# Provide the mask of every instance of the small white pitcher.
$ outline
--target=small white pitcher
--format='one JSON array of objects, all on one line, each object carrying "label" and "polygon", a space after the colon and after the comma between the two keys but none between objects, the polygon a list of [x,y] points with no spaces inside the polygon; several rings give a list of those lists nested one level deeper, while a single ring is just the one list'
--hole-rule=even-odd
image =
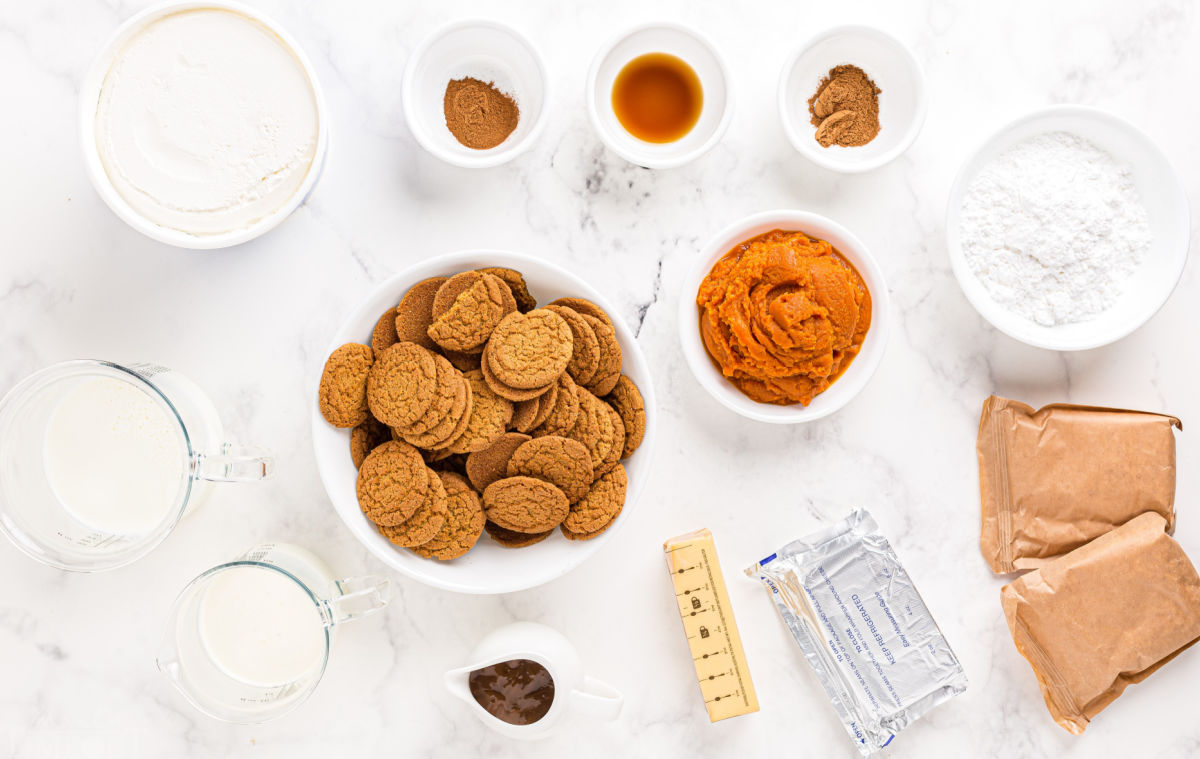
[{"label": "small white pitcher", "polygon": [[[446,686],[450,693],[464,701],[482,722],[493,730],[511,738],[533,740],[544,738],[570,725],[614,720],[619,715],[623,702],[623,696],[608,684],[584,674],[581,659],[576,649],[562,634],[544,625],[528,622],[516,622],[495,630],[480,642],[470,656],[471,664],[448,671],[445,675]],[[554,683],[554,698],[548,712],[539,721],[526,725],[510,724],[494,716],[476,701],[470,690],[469,679],[472,671],[515,659],[533,660],[547,669]]]}]

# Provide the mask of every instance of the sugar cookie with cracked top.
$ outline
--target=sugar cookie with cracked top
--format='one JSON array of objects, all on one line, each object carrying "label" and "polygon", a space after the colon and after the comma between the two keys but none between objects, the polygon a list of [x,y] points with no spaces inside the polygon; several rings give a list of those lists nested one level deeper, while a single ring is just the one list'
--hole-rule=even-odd
[{"label": "sugar cookie with cracked top", "polygon": [[625,437],[621,458],[627,458],[635,452],[644,438],[646,419],[644,400],[636,384],[627,375],[621,374],[615,387],[604,399],[615,409],[620,416],[624,425]]},{"label": "sugar cookie with cracked top", "polygon": [[418,451],[412,446],[400,441],[388,441],[377,447],[368,454],[359,470],[356,485],[356,490],[360,507],[366,517],[378,525],[391,526],[398,525],[410,517],[425,501],[429,486],[428,470]]},{"label": "sugar cookie with cracked top", "polygon": [[372,333],[370,344],[375,356],[379,354],[399,341],[395,328],[395,307],[385,311],[378,319]]},{"label": "sugar cookie with cracked top", "polygon": [[[516,305],[511,292],[505,283],[494,275],[481,274],[479,279],[466,290],[459,294],[445,311],[435,317],[427,333],[432,340],[445,349],[469,353],[482,351],[492,332],[504,317],[516,311]],[[442,292],[453,282],[453,278],[439,289],[434,306]]]},{"label": "sugar cookie with cracked top", "polygon": [[564,530],[579,535],[586,535],[606,528],[621,511],[625,502],[627,487],[627,474],[623,466],[619,465],[597,479],[582,498],[571,506],[570,511],[562,523]]},{"label": "sugar cookie with cracked top", "polygon": [[550,435],[560,435],[565,436],[573,428],[581,408],[579,397],[580,390],[568,374],[564,373],[559,377],[557,385],[557,394],[550,412],[533,432],[535,437]]},{"label": "sugar cookie with cracked top", "polygon": [[546,436],[532,439],[517,448],[507,462],[507,476],[528,476],[547,481],[558,487],[567,497],[570,504],[586,496],[593,482],[594,476],[590,453],[584,445],[575,440],[558,436]]},{"label": "sugar cookie with cracked top", "polygon": [[352,460],[356,469],[360,467],[370,451],[392,438],[390,429],[372,416],[368,416],[367,420],[352,429],[350,437],[350,448]]},{"label": "sugar cookie with cracked top", "polygon": [[600,346],[597,336],[583,316],[573,309],[562,305],[550,304],[544,308],[556,313],[567,322],[572,334],[572,355],[567,366],[567,371],[577,383],[585,385],[593,380],[599,367],[600,355]]},{"label": "sugar cookie with cracked top", "polygon": [[433,319],[432,313],[433,301],[437,292],[448,278],[444,277],[431,277],[416,283],[407,291],[395,309],[394,327],[399,341],[407,341],[416,343],[428,349],[434,349],[436,345],[427,333]]},{"label": "sugar cookie with cracked top", "polygon": [[369,372],[367,382],[367,398],[370,411],[377,419],[391,427],[404,429],[422,418],[435,399],[437,388],[437,369],[433,354],[415,343],[401,342],[390,347],[377,357]]},{"label": "sugar cookie with cracked top", "polygon": [[526,314],[515,312],[504,317],[491,334],[485,354],[485,359],[494,377],[508,387],[525,390],[545,387],[565,371],[572,355],[572,332],[566,320],[550,309],[536,309]]},{"label": "sugar cookie with cracked top", "polygon": [[566,495],[555,485],[532,477],[518,476],[499,480],[489,485],[483,494],[484,513],[487,519],[502,527],[519,532],[536,533],[552,530],[567,516],[570,507]]},{"label": "sugar cookie with cracked top", "polygon": [[488,357],[491,346],[490,340],[482,354],[479,369],[488,385],[495,393],[515,403],[534,399],[544,394],[554,382],[550,382],[547,386],[529,389],[519,389],[508,386],[499,380],[492,372]]},{"label": "sugar cookie with cracked top", "polygon": [[452,560],[468,553],[482,534],[485,520],[480,497],[471,487],[463,476],[450,472],[436,472],[447,494],[447,519],[441,530],[427,542],[411,549],[420,556],[445,561]]},{"label": "sugar cookie with cracked top", "polygon": [[506,432],[486,448],[469,454],[466,463],[466,471],[469,481],[476,490],[481,492],[494,481],[508,476],[508,463],[514,452],[524,443],[532,439],[529,435],[515,432]]},{"label": "sugar cookie with cracked top", "polygon": [[326,421],[338,428],[353,428],[365,422],[369,416],[368,405],[368,378],[374,363],[374,355],[370,347],[359,343],[347,343],[334,350],[325,363],[318,389],[319,410]]},{"label": "sugar cookie with cracked top", "polygon": [[553,533],[553,529],[538,533],[523,533],[501,527],[493,522],[486,521],[484,529],[495,542],[506,548],[521,548],[536,544],[544,540]]},{"label": "sugar cookie with cracked top", "polygon": [[512,417],[513,406],[510,401],[494,393],[484,380],[481,372],[473,371],[463,375],[471,385],[472,405],[465,428],[462,434],[447,447],[454,453],[471,453],[485,448],[506,432],[508,424]]},{"label": "sugar cookie with cracked top", "polygon": [[379,525],[379,531],[393,544],[403,547],[413,547],[427,543],[442,529],[448,517],[448,500],[446,491],[440,478],[433,470],[427,469],[429,485],[425,502],[407,519],[397,525]]},{"label": "sugar cookie with cracked top", "polygon": [[512,293],[519,312],[526,313],[536,308],[537,304],[536,300],[530,293],[523,275],[517,270],[501,267],[486,267],[478,270],[482,273],[492,274],[505,282],[509,287]]}]

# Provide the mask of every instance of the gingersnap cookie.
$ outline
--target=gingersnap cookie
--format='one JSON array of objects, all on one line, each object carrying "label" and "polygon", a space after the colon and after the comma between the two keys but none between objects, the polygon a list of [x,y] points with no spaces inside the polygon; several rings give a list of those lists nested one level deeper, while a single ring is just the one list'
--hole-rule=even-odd
[{"label": "gingersnap cookie", "polygon": [[454,400],[450,410],[440,422],[426,432],[418,433],[409,433],[393,430],[402,439],[420,449],[428,451],[440,451],[446,448],[465,430],[473,401],[471,393],[470,384],[463,375],[456,373],[454,388]]},{"label": "gingersnap cookie", "polygon": [[368,346],[356,343],[348,343],[336,348],[326,361],[318,389],[319,408],[326,421],[338,428],[353,428],[366,421],[368,417],[368,376],[374,364],[372,349]]},{"label": "gingersnap cookie", "polygon": [[488,267],[477,270],[483,273],[492,274],[505,282],[509,287],[513,295],[519,312],[526,313],[537,307],[536,299],[530,294],[524,278],[520,272],[512,269],[499,267]]},{"label": "gingersnap cookie", "polygon": [[377,357],[369,372],[367,382],[367,399],[370,411],[377,419],[391,427],[405,429],[422,418],[433,402],[437,392],[437,370],[433,354],[415,343],[401,342],[390,347]]},{"label": "gingersnap cookie", "polygon": [[512,402],[495,394],[484,380],[480,371],[473,371],[463,375],[470,384],[472,396],[472,407],[463,433],[448,446],[450,451],[456,453],[470,453],[484,449],[505,433],[513,412]]},{"label": "gingersnap cookie", "polygon": [[554,300],[551,305],[557,305],[564,306],[573,310],[582,315],[588,315],[600,320],[611,328],[613,325],[610,316],[601,307],[594,303],[583,298],[569,297],[565,297]]},{"label": "gingersnap cookie", "polygon": [[539,406],[532,423],[535,429],[542,425],[556,406],[559,390],[559,383],[557,382],[550,386],[546,392],[538,398]]},{"label": "gingersnap cookie", "polygon": [[534,399],[545,393],[553,382],[546,386],[529,389],[519,389],[508,386],[494,376],[488,358],[491,347],[490,340],[482,353],[479,369],[488,385],[495,393],[515,403]]},{"label": "gingersnap cookie", "polygon": [[579,389],[569,375],[565,373],[559,376],[557,384],[557,393],[554,406],[538,428],[534,432],[534,436],[557,435],[566,436],[575,424],[580,410]]},{"label": "gingersnap cookie", "polygon": [[591,487],[594,479],[590,453],[586,447],[577,441],[559,436],[546,436],[532,439],[516,448],[507,463],[507,476],[529,476],[552,483],[564,492],[571,504],[585,496]]},{"label": "gingersnap cookie", "polygon": [[575,424],[566,436],[578,441],[588,448],[591,457],[594,470],[601,471],[614,446],[618,445],[613,423],[614,411],[585,388],[577,388],[577,394],[580,404],[580,410]]},{"label": "gingersnap cookie", "polygon": [[508,463],[514,452],[524,443],[531,440],[530,435],[514,432],[506,432],[486,448],[469,454],[466,461],[466,473],[473,487],[481,492],[494,481],[508,476]]},{"label": "gingersnap cookie", "polygon": [[483,531],[485,519],[480,498],[462,475],[450,472],[436,472],[447,495],[447,518],[441,530],[427,542],[411,549],[419,555],[444,561],[451,560],[467,553],[477,542]]},{"label": "gingersnap cookie", "polygon": [[448,281],[446,277],[431,277],[414,284],[405,294],[395,309],[394,326],[398,341],[409,341],[431,350],[437,346],[427,334],[433,319],[432,310],[434,297],[441,286]]},{"label": "gingersnap cookie", "polygon": [[641,444],[645,433],[646,419],[644,400],[636,384],[626,375],[621,374],[613,390],[604,398],[619,414],[623,422],[626,436],[621,458],[627,458],[633,454]]},{"label": "gingersnap cookie", "polygon": [[506,548],[517,548],[526,547],[541,542],[552,534],[553,529],[539,533],[522,533],[504,528],[490,521],[486,521],[484,529],[494,541]]},{"label": "gingersnap cookie", "polygon": [[480,369],[481,358],[481,354],[476,354],[440,349],[442,353],[450,362],[455,368],[462,372]]},{"label": "gingersnap cookie", "polygon": [[370,451],[392,438],[391,430],[372,416],[368,416],[367,420],[353,429],[350,436],[350,448],[352,460],[356,468],[360,467]]},{"label": "gingersnap cookie", "polygon": [[510,429],[523,433],[529,433],[533,428],[533,423],[538,411],[539,400],[535,398],[530,400],[515,402],[513,418],[510,422]]},{"label": "gingersnap cookie", "polygon": [[433,358],[435,365],[435,396],[428,409],[422,417],[410,425],[396,428],[403,435],[418,435],[428,432],[444,422],[454,407],[458,396],[462,391],[460,386],[461,374],[442,356],[434,353]]},{"label": "gingersnap cookie", "polygon": [[483,279],[483,272],[473,270],[461,272],[450,277],[438,289],[431,304],[431,322],[441,316],[451,307],[458,297]]},{"label": "gingersnap cookie", "polygon": [[378,525],[389,526],[398,525],[410,517],[425,501],[429,486],[429,475],[427,467],[416,449],[406,443],[398,441],[388,441],[377,447],[368,454],[359,470],[356,487],[359,504],[366,517]]},{"label": "gingersnap cookie", "polygon": [[399,342],[395,327],[395,308],[389,308],[378,319],[372,333],[370,344],[375,355],[379,355],[389,347]]},{"label": "gingersnap cookie", "polygon": [[618,466],[595,481],[585,495],[573,505],[562,523],[564,530],[579,535],[587,535],[606,528],[620,512],[625,502],[627,486],[627,475],[623,466]]},{"label": "gingersnap cookie", "polygon": [[547,309],[536,309],[526,314],[515,312],[508,315],[496,326],[490,337],[484,358],[496,380],[509,387],[526,390],[545,387],[565,371],[572,355],[572,332],[567,322],[556,313]]},{"label": "gingersnap cookie", "polygon": [[425,501],[408,519],[397,525],[381,525],[378,530],[393,544],[403,547],[419,546],[428,542],[442,529],[448,517],[448,497],[440,477],[432,469],[427,469],[429,487]]},{"label": "gingersnap cookie", "polygon": [[601,399],[600,402],[609,415],[613,429],[612,438],[612,444],[605,456],[600,466],[596,469],[595,474],[597,478],[613,469],[621,459],[624,448],[626,434],[623,422],[619,413],[609,404]]},{"label": "gingersnap cookie", "polygon": [[516,476],[498,480],[487,487],[483,494],[484,511],[487,519],[502,527],[519,532],[538,533],[551,530],[567,516],[570,507],[566,495],[555,485],[532,477]]},{"label": "gingersnap cookie", "polygon": [[[435,317],[427,333],[432,340],[445,349],[469,353],[481,351],[492,332],[504,317],[517,311],[515,301],[507,285],[496,276],[482,273],[481,278],[454,299],[453,303],[439,316]],[[452,278],[439,289],[435,301],[435,309],[443,291],[451,285]]]},{"label": "gingersnap cookie", "polygon": [[598,396],[603,396],[612,391],[620,377],[623,361],[622,352],[614,330],[611,325],[593,316],[586,314],[582,316],[596,334],[600,347],[600,355],[598,368],[591,382],[584,386]]},{"label": "gingersnap cookie", "polygon": [[559,526],[560,531],[568,540],[577,541],[583,541],[590,540],[599,536],[608,530],[615,521],[620,512],[620,508],[617,513],[613,517],[613,519],[602,527],[589,533],[579,533],[571,531],[563,525]]},{"label": "gingersnap cookie", "polygon": [[593,380],[599,367],[600,353],[600,345],[595,333],[579,312],[565,306],[551,304],[544,308],[556,313],[567,322],[572,334],[572,354],[567,366],[566,370],[578,384],[586,385]]}]

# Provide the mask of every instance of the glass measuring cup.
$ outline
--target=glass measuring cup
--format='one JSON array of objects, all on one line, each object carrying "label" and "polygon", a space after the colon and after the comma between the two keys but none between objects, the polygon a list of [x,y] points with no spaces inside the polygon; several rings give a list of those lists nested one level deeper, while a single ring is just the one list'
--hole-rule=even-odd
[{"label": "glass measuring cup", "polygon": [[193,382],[165,367],[149,364],[120,365],[104,361],[82,360],[54,364],[26,378],[0,399],[0,530],[24,553],[48,565],[67,570],[91,572],[125,566],[152,551],[207,494],[209,483],[259,480],[271,475],[272,460],[260,451],[224,444],[221,422],[214,405]]},{"label": "glass measuring cup", "polygon": [[337,625],[380,611],[389,601],[392,588],[388,579],[376,575],[338,580],[324,562],[309,551],[290,544],[270,543],[256,546],[232,561],[208,570],[191,582],[175,601],[157,659],[159,669],[197,710],[228,723],[255,724],[279,717],[298,707],[316,688],[324,672]]}]

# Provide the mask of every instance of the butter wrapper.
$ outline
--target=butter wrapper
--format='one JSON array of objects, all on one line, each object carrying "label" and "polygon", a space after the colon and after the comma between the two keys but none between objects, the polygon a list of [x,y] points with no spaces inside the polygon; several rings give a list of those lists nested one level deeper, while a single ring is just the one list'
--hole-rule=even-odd
[{"label": "butter wrapper", "polygon": [[966,690],[967,681],[964,671],[898,559],[867,510],[857,510],[837,524],[790,543],[746,570],[747,576],[759,577],[862,755],[867,756],[888,745],[899,731],[939,704]]}]

